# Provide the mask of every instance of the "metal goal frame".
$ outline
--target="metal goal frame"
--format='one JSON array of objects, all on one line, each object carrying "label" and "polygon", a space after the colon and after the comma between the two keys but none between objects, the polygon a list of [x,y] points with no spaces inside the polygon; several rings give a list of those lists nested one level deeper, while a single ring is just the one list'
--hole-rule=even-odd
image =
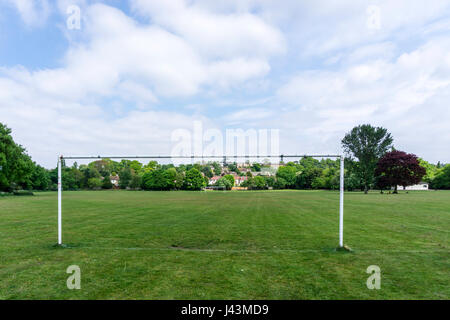
[{"label": "metal goal frame", "polygon": [[340,192],[339,215],[339,247],[344,248],[343,238],[344,208],[344,155],[306,155],[265,155],[264,156],[258,155],[254,156],[248,155],[241,156],[237,155],[229,156],[216,156],[212,155],[202,156],[198,156],[194,155],[190,156],[167,156],[163,155],[149,156],[66,156],[60,155],[58,158],[58,245],[62,246],[62,171],[62,162],[65,160],[114,159],[147,159],[151,160],[160,159],[189,159],[193,160],[198,159],[223,159],[224,164],[226,163],[227,159],[234,158],[235,160],[244,158],[251,159],[279,158],[281,163],[286,158],[303,158],[307,157],[314,158],[333,158],[340,159]]}]

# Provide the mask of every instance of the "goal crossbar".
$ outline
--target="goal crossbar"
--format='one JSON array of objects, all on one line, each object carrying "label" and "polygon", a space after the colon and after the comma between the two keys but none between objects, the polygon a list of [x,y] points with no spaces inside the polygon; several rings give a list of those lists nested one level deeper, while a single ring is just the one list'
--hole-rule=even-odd
[{"label": "goal crossbar", "polygon": [[227,159],[250,159],[279,158],[281,162],[285,158],[304,158],[308,157],[313,158],[335,158],[340,159],[340,194],[339,217],[339,246],[341,249],[344,245],[343,240],[343,227],[344,205],[344,155],[335,155],[331,154],[327,155],[316,155],[318,154],[310,155],[306,154],[302,155],[291,155],[286,155],[210,155],[195,155],[185,156],[181,155],[177,156],[157,155],[151,156],[99,156],[64,156],[62,155],[58,157],[58,245],[62,245],[62,169],[62,162],[65,160],[78,160],[101,159],[223,159],[225,163]]}]

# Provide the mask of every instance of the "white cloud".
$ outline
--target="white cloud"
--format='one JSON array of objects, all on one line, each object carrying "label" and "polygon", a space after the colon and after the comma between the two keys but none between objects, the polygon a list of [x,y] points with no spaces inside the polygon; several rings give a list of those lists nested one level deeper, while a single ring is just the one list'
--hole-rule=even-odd
[{"label": "white cloud", "polygon": [[50,6],[48,0],[1,0],[0,2],[4,2],[16,8],[22,19],[27,25],[32,26],[39,26],[45,23],[51,11]]},{"label": "white cloud", "polygon": [[[53,157],[58,153],[94,154],[99,153],[154,153],[170,151],[170,134],[173,130],[191,125],[194,120],[204,119],[205,123],[214,124],[211,120],[199,115],[187,116],[179,113],[153,110],[161,97],[167,98],[192,96],[203,90],[227,90],[248,80],[264,76],[269,72],[270,68],[267,58],[278,52],[277,43],[265,43],[262,32],[274,35],[276,41],[280,41],[278,32],[256,18],[248,15],[224,18],[224,28],[236,22],[241,24],[225,35],[220,29],[216,30],[219,36],[238,39],[242,23],[252,23],[248,39],[254,47],[260,41],[259,52],[249,52],[248,42],[240,46],[237,40],[233,49],[225,54],[211,54],[187,40],[185,35],[176,34],[154,24],[139,24],[120,10],[100,4],[88,6],[79,2],[83,7],[83,24],[76,37],[70,40],[70,46],[59,68],[30,70],[23,67],[1,67],[0,72],[0,109],[2,120],[14,129],[14,136],[25,145],[36,160],[48,166],[53,165]],[[142,111],[131,111],[116,99],[135,104]],[[59,1],[59,9],[64,15],[67,3]],[[205,11],[202,15],[205,21],[212,21]]]},{"label": "white cloud", "polygon": [[237,56],[253,57],[252,56],[265,58],[273,54],[283,53],[285,49],[284,38],[280,31],[262,20],[259,16],[246,12],[216,13],[205,9],[193,2],[188,3],[183,0],[166,1],[162,0],[147,1],[143,0],[131,0],[132,6],[136,12],[147,16],[155,23],[169,30],[182,37],[200,52],[202,56],[217,58],[231,59]]},{"label": "white cloud", "polygon": [[[143,87],[154,95],[171,96],[180,96],[193,95],[206,88],[226,88],[238,85],[246,80],[265,76],[271,70],[267,58],[261,52],[252,54],[248,52],[247,43],[241,47],[237,46],[222,58],[210,57],[183,36],[174,34],[156,25],[141,25],[117,9],[104,5],[96,4],[85,9],[83,35],[87,42],[75,42],[66,54],[63,68],[40,70],[32,73],[22,72],[22,80],[28,85],[33,85],[43,92],[56,96],[62,96],[72,99],[79,99],[91,94],[108,95],[123,87],[120,83],[123,78],[135,83],[140,82],[141,94]],[[253,35],[248,37],[253,39],[252,43],[261,42],[264,49],[266,41]],[[234,29],[227,37],[239,39],[238,29]],[[257,22],[255,28],[261,27],[264,31],[270,31],[269,27],[262,27],[263,22]],[[271,49],[268,49],[267,55],[271,55]]]},{"label": "white cloud", "polygon": [[267,119],[275,114],[273,111],[262,108],[248,108],[230,113],[222,117],[226,121],[227,125],[236,125],[238,124],[242,125],[244,124],[248,126],[254,124],[256,119],[256,121],[264,119]]},{"label": "white cloud", "polygon": [[[193,121],[200,120],[213,126],[213,121],[200,116],[187,116],[175,112],[159,111],[132,111],[119,118],[110,116],[110,112],[97,105],[70,103],[64,100],[46,99],[41,96],[33,96],[22,100],[14,99],[8,100],[0,90],[0,108],[2,121],[12,128],[14,139],[25,146],[35,161],[48,167],[55,167],[57,154],[72,155],[115,155],[170,154],[172,145],[170,138],[173,131],[180,128],[192,130]],[[1,82],[0,87],[4,87]]]},{"label": "white cloud", "polygon": [[[217,13],[230,12],[257,12],[259,17],[267,23],[278,26],[287,40],[290,52],[301,57],[322,57],[337,53],[341,50],[353,50],[359,46],[368,45],[386,41],[388,39],[395,38],[403,41],[416,35],[429,23],[435,23],[439,18],[448,17],[450,10],[450,3],[446,0],[438,0],[425,2],[421,0],[385,0],[365,1],[343,0],[336,1],[324,0],[307,1],[285,0],[276,1],[266,0],[193,0],[196,7],[212,10]],[[375,30],[367,27],[370,14],[367,10],[369,6],[376,6],[380,13],[380,29]],[[424,31],[441,31],[442,24],[449,25],[443,20],[440,25],[435,25],[436,29],[425,28]]]},{"label": "white cloud", "polygon": [[[446,145],[450,140],[448,129],[450,125],[450,117],[442,115],[448,115],[448,93],[450,89],[450,42],[448,38],[436,38],[409,53],[404,53],[392,62],[382,59],[369,61],[355,65],[345,66],[335,71],[312,70],[301,73],[294,77],[279,89],[278,96],[281,102],[291,105],[291,118],[306,111],[321,118],[304,129],[312,135],[324,135],[335,141],[353,126],[362,123],[371,123],[384,126],[393,132],[399,148],[409,146],[414,152],[420,152],[425,149],[418,144],[413,147],[411,141],[415,139],[418,129],[422,132],[422,141],[426,137],[438,145]],[[420,156],[431,158],[436,161],[447,151],[436,149]]]}]

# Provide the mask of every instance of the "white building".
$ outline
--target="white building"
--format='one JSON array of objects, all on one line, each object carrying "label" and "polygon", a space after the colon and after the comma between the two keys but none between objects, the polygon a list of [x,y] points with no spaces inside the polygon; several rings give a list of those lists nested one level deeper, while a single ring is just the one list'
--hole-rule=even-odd
[{"label": "white building", "polygon": [[415,185],[408,186],[405,188],[402,186],[398,186],[398,190],[412,191],[429,190],[429,183],[425,182],[420,182],[419,184]]}]

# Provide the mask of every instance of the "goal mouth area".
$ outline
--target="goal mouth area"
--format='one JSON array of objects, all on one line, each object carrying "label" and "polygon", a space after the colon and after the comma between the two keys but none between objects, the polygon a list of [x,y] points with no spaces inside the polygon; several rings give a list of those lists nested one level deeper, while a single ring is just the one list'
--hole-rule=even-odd
[{"label": "goal mouth area", "polygon": [[250,159],[260,160],[276,158],[280,160],[279,164],[284,163],[284,159],[291,159],[295,158],[299,159],[308,158],[335,158],[340,160],[340,188],[339,217],[339,244],[338,249],[342,250],[346,250],[343,240],[343,227],[344,205],[344,155],[328,154],[291,154],[285,155],[281,154],[279,155],[192,155],[188,156],[178,155],[148,155],[140,156],[136,155],[132,156],[66,156],[62,155],[58,156],[58,239],[57,246],[64,248],[62,240],[62,168],[64,160],[82,160],[123,159],[121,160],[138,159],[156,160],[161,159],[188,159],[192,161],[197,160],[206,161],[204,160],[222,159],[225,166],[228,162],[229,159],[234,159],[236,163],[238,159],[244,159],[250,161]]}]

